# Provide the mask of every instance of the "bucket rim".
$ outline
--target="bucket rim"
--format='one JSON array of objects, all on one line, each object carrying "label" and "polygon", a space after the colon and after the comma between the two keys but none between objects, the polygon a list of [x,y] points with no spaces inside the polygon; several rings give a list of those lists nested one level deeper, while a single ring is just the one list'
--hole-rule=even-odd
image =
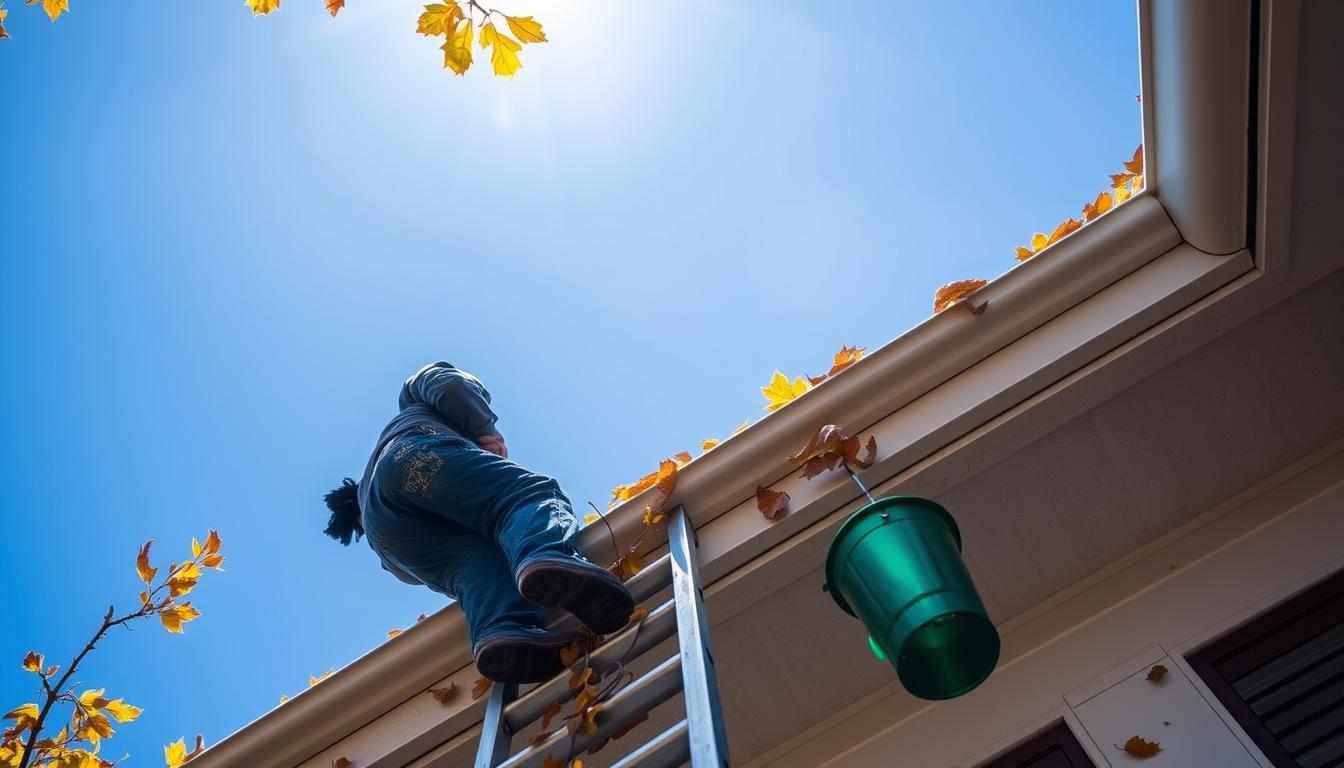
[{"label": "bucket rim", "polygon": [[827,592],[842,610],[853,616],[854,612],[842,595],[832,571],[835,566],[837,546],[850,529],[857,525],[860,520],[893,506],[912,505],[923,507],[936,513],[948,527],[956,543],[958,552],[962,552],[963,544],[958,525],[950,513],[938,503],[925,497],[915,496],[887,496],[878,499],[857,510],[848,517],[836,531],[828,547],[824,571],[826,581],[823,585],[823,590]]}]

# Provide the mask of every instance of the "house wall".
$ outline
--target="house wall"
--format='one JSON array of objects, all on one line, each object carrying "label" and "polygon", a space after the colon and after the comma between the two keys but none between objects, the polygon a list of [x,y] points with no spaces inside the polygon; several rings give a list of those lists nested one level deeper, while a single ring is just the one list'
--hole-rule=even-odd
[{"label": "house wall", "polygon": [[[1344,566],[1344,441],[1338,441],[1228,501],[1001,627],[1005,650],[998,669],[982,687],[960,699],[923,706],[894,722],[881,712],[912,712],[912,699],[902,691],[877,692],[831,728],[805,743],[784,745],[748,765],[795,766],[976,766],[1058,720],[1065,720],[1098,766],[1138,764],[1117,747],[1134,734],[1162,744],[1163,751],[1143,765],[1189,768],[1270,765],[1184,661],[1184,655]],[[1162,662],[1170,672],[1158,685],[1144,679],[1148,668]]]}]

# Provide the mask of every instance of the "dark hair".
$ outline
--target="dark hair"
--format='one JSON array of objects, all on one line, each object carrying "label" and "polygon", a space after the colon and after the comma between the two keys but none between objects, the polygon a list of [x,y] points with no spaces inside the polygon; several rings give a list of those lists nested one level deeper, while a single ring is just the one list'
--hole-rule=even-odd
[{"label": "dark hair", "polygon": [[357,540],[364,532],[360,522],[360,513],[357,494],[358,485],[348,476],[341,485],[325,494],[324,501],[332,513],[324,533],[348,547],[353,537]]}]

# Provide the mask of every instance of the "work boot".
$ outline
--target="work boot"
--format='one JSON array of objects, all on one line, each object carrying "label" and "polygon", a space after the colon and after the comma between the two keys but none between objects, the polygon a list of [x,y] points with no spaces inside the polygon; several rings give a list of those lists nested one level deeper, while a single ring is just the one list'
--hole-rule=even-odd
[{"label": "work boot", "polygon": [[562,608],[572,614],[593,632],[600,634],[610,634],[625,627],[634,608],[633,598],[620,579],[605,569],[577,556],[541,556],[524,563],[518,573],[518,589],[527,600],[546,606]]},{"label": "work boot", "polygon": [[560,652],[574,640],[573,633],[554,632],[540,628],[524,627],[510,627],[489,634],[479,640],[473,651],[476,666],[482,675],[494,681],[504,683],[532,683],[546,681],[564,670]]}]

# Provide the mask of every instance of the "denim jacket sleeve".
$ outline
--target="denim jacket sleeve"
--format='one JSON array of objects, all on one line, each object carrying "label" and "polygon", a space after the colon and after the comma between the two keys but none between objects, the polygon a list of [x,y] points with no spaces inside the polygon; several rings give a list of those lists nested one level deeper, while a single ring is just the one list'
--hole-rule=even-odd
[{"label": "denim jacket sleeve", "polygon": [[406,381],[401,392],[399,406],[403,409],[414,404],[423,404],[431,407],[453,428],[469,439],[476,440],[487,435],[498,434],[495,425],[497,417],[490,407],[490,394],[477,377],[441,361],[427,365]]}]

